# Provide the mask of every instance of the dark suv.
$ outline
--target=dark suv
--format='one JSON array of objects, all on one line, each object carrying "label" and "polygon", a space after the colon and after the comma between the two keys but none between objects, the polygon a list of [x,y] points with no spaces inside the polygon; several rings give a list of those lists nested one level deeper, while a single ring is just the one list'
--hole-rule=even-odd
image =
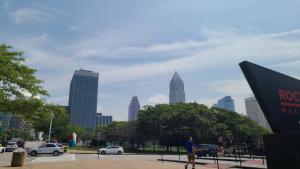
[{"label": "dark suv", "polygon": [[201,149],[200,150],[196,152],[198,153],[196,153],[198,157],[206,156],[204,157],[213,156],[217,156],[217,154],[219,150],[218,146],[213,144],[200,144],[196,145],[197,149]]}]

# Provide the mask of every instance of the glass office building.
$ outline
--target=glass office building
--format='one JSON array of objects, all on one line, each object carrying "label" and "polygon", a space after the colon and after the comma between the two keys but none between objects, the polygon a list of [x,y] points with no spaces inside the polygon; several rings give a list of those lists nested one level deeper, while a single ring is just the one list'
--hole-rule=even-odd
[{"label": "glass office building", "polygon": [[213,105],[213,107],[216,107],[224,109],[230,111],[234,112],[235,110],[235,105],[234,101],[231,96],[226,96],[221,99],[217,101],[219,102],[218,103]]},{"label": "glass office building", "polygon": [[96,125],[97,100],[98,92],[98,80],[99,74],[91,71],[83,70],[76,70],[71,81],[70,87],[69,100],[68,111],[69,109],[71,120],[71,124],[79,125],[80,126],[86,128],[94,128]]},{"label": "glass office building", "polygon": [[112,123],[113,117],[111,116],[104,115],[101,113],[97,113],[96,120],[96,125],[99,126],[103,125],[107,125],[111,123]]}]

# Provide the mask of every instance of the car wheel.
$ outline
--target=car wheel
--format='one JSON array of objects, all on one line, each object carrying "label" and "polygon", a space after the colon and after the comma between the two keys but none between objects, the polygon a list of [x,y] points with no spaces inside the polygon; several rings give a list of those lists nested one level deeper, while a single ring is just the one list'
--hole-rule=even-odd
[{"label": "car wheel", "polygon": [[57,150],[53,152],[53,156],[58,156],[59,154],[59,152]]},{"label": "car wheel", "polygon": [[36,156],[37,154],[37,152],[35,151],[33,151],[31,152],[30,153],[31,156]]},{"label": "car wheel", "polygon": [[100,151],[102,152],[99,154],[103,155],[107,153],[105,151]]},{"label": "car wheel", "polygon": [[5,152],[3,148],[1,152],[2,153],[4,153]]},{"label": "car wheel", "polygon": [[120,155],[123,153],[120,151],[118,151],[117,154]]}]

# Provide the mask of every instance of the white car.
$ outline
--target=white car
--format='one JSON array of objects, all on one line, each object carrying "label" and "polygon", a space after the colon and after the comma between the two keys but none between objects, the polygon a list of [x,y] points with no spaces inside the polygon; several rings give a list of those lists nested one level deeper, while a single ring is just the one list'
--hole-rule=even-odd
[{"label": "white car", "polygon": [[99,154],[103,154],[101,155],[108,154],[116,154],[120,155],[120,154],[124,153],[124,149],[120,146],[109,146],[105,148],[101,148],[97,151],[98,153]]},{"label": "white car", "polygon": [[54,154],[52,155],[57,156],[61,153],[64,153],[64,149],[56,144],[57,143],[47,143],[40,146],[41,147],[34,148],[30,148],[27,152],[28,154],[32,156],[36,156],[38,154]]},{"label": "white car", "polygon": [[5,148],[5,151],[8,152],[12,152],[18,148],[18,146],[16,142],[8,142],[8,143]]},{"label": "white car", "polygon": [[4,153],[5,151],[5,147],[0,146],[0,153]]}]

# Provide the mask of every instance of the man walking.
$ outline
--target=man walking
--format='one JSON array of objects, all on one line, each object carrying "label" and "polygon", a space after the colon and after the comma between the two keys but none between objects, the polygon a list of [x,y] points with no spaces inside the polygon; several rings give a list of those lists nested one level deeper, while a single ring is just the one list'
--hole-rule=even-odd
[{"label": "man walking", "polygon": [[187,169],[189,164],[191,163],[192,165],[192,169],[195,169],[195,157],[196,147],[194,146],[192,137],[190,137],[188,141],[187,140],[185,147],[186,145],[187,155],[188,160],[186,166],[185,164],[185,169]]}]

